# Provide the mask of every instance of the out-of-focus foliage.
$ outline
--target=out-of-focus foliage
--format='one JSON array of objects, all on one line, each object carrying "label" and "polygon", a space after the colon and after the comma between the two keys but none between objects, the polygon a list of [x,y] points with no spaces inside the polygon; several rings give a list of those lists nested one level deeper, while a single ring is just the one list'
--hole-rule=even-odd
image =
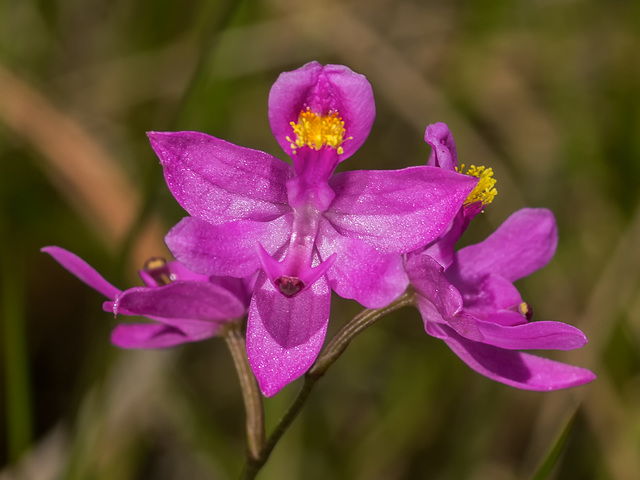
[{"label": "out-of-focus foliage", "polygon": [[[640,95],[640,3],[627,1],[458,2],[365,0],[323,2],[284,0],[166,1],[134,0],[5,0],[0,3],[0,310],[2,317],[0,372],[0,479],[236,479],[244,452],[242,401],[230,358],[219,338],[162,352],[119,352],[107,342],[115,319],[100,310],[102,298],[38,251],[43,245],[60,245],[81,255],[119,287],[134,285],[136,269],[149,257],[164,253],[162,234],[184,214],[167,192],[158,163],[144,135],[147,130],[196,130],[284,157],[269,130],[266,105],[268,90],[280,71],[293,69],[308,61],[345,64],[368,77],[376,96],[378,116],[367,144],[340,168],[390,169],[425,163],[429,151],[422,138],[427,123],[446,121],[456,138],[461,163],[493,167],[500,195],[464,236],[467,243],[483,238],[514,210],[523,206],[552,208],[557,216],[561,238],[557,255],[549,266],[519,284],[537,319],[564,321],[583,329],[591,341],[586,348],[554,357],[592,369],[600,376],[591,386],[546,394],[517,391],[470,372],[443,344],[425,334],[417,312],[405,309],[363,333],[322,380],[303,413],[276,449],[260,479],[511,479],[531,477],[563,438],[564,447],[552,475],[557,479],[640,479]],[[300,386],[296,383],[266,402],[267,418],[274,423]],[[336,298],[332,306],[332,332],[360,310],[354,303]]]}]

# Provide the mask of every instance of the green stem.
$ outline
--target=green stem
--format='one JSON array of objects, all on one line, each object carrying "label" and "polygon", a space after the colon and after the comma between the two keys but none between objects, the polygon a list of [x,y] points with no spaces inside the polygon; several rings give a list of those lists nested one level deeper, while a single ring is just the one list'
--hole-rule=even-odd
[{"label": "green stem", "polygon": [[384,316],[405,306],[413,305],[415,301],[413,292],[407,292],[386,307],[374,310],[365,309],[349,322],[335,335],[310,369],[305,375],[303,385],[298,395],[267,440],[259,456],[248,461],[243,472],[242,480],[253,480],[267,461],[277,443],[299,414],[317,381],[325,374],[328,369],[346,349],[355,336]]},{"label": "green stem", "polygon": [[26,339],[25,294],[24,270],[20,256],[5,256],[1,271],[0,288],[0,314],[3,318],[2,325],[2,334],[4,344],[5,362],[5,395],[7,439],[7,453],[9,461],[15,461],[30,446],[32,429],[30,380]]},{"label": "green stem", "polygon": [[259,458],[265,442],[264,416],[262,398],[256,381],[249,364],[246,351],[246,345],[240,322],[231,322],[224,332],[224,338],[231,353],[238,375],[242,392],[246,415],[247,453],[249,462]]},{"label": "green stem", "polygon": [[387,306],[380,309],[372,310],[368,309],[364,310],[343,327],[333,338],[318,358],[306,375],[320,378],[326,371],[339,357],[346,349],[349,344],[358,334],[381,318],[394,311],[406,306],[413,305],[415,300],[413,292],[407,292]]}]

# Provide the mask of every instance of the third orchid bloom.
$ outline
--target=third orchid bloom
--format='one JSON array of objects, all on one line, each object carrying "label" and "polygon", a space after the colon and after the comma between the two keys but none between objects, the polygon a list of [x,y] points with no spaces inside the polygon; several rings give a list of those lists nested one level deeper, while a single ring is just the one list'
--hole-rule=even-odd
[{"label": "third orchid bloom", "polygon": [[309,369],[324,342],[329,317],[331,289],[370,308],[384,307],[404,292],[409,283],[402,256],[435,241],[448,228],[479,179],[430,165],[390,171],[348,171],[333,175],[336,165],[356,152],[368,136],[375,114],[372,89],[365,77],[343,66],[312,63],[280,75],[269,95],[269,121],[275,137],[292,161],[291,165],[263,152],[242,147],[199,132],[149,132],[151,143],[162,163],[169,190],[190,215],[173,228],[165,239],[174,256],[191,270],[206,275],[244,277],[259,272],[249,311],[246,352],[263,394],[271,396]]},{"label": "third orchid bloom", "polygon": [[[416,291],[417,302],[427,333],[443,340],[470,367],[489,378],[522,389],[546,391],[576,386],[592,381],[596,376],[588,370],[519,351],[535,349],[570,350],[584,346],[588,340],[580,330],[568,324],[552,321],[532,321],[532,307],[522,299],[513,283],[546,265],[554,255],[557,243],[557,229],[554,216],[550,210],[525,208],[515,212],[483,242],[454,251],[454,246],[472,219],[495,197],[496,193],[490,170],[474,166],[471,171],[481,179],[446,232],[428,247],[411,253],[406,264],[410,280]],[[448,170],[459,170],[454,140],[447,126],[441,123],[428,126],[424,138],[433,148],[429,163]]]}]

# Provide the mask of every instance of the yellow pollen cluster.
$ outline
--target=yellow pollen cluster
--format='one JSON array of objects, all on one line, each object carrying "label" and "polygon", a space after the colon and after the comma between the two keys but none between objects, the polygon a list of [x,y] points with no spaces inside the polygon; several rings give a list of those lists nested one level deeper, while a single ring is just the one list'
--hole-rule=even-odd
[{"label": "yellow pollen cluster", "polygon": [[344,149],[340,146],[343,142],[346,131],[344,127],[344,122],[337,112],[331,111],[326,115],[322,116],[312,112],[308,107],[301,112],[298,119],[298,123],[290,122],[290,124],[293,128],[295,136],[294,141],[289,137],[285,137],[290,143],[295,155],[297,148],[308,146],[318,151],[326,145],[336,149],[338,154],[342,154]]},{"label": "yellow pollen cluster", "polygon": [[456,167],[456,171],[475,177],[479,178],[479,182],[469,195],[465,201],[464,206],[472,204],[476,202],[481,202],[483,207],[490,204],[498,193],[495,187],[496,181],[493,177],[493,173],[492,168],[486,168],[483,166],[479,166],[471,165],[466,172],[463,171],[465,167],[463,163],[460,167]]}]

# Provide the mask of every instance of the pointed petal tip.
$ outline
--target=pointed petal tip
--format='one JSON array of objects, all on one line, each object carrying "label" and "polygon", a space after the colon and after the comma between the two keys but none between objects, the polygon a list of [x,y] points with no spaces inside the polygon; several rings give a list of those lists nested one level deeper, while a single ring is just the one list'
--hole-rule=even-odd
[{"label": "pointed petal tip", "polygon": [[115,299],[117,295],[122,292],[112,285],[102,277],[103,276],[81,258],[73,253],[60,247],[54,246],[42,247],[41,251],[48,254],[64,268],[80,280],[92,288],[101,293],[109,299]]},{"label": "pointed petal tip", "polygon": [[152,144],[161,140],[161,138],[167,134],[167,132],[148,131],[146,134],[149,140]]},{"label": "pointed petal tip", "polygon": [[279,382],[269,381],[263,378],[257,378],[259,387],[262,393],[265,397],[270,398],[274,396],[282,390],[290,381]]}]

